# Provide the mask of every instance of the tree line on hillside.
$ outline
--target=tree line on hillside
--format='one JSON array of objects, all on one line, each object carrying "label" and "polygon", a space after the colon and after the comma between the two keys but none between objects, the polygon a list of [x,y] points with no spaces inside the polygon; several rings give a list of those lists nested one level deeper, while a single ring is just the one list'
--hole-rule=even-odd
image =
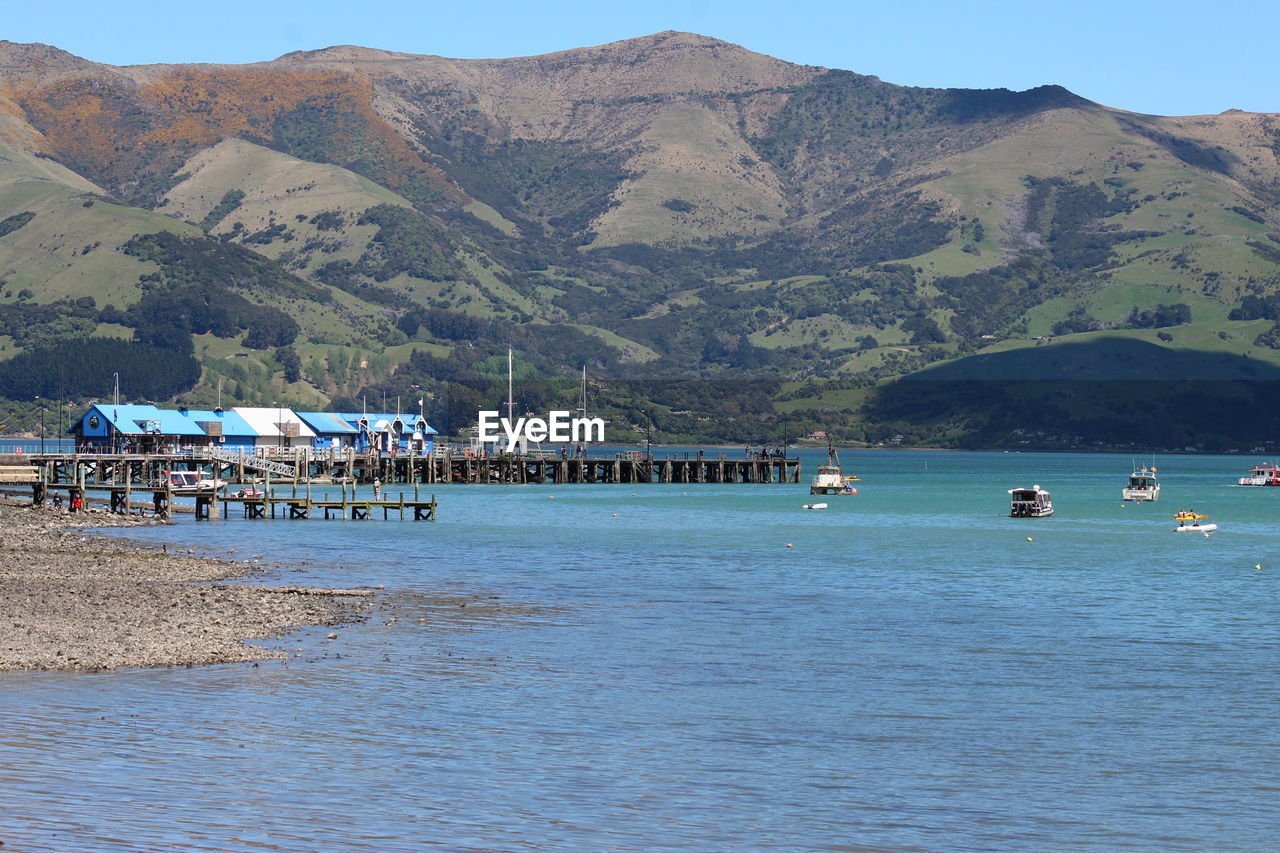
[{"label": "tree line on hillside", "polygon": [[167,400],[195,386],[201,375],[200,365],[193,356],[169,349],[112,338],[89,338],[65,340],[31,348],[7,361],[0,362],[0,395],[14,400],[31,401],[38,397],[49,399],[104,397],[115,389],[115,374],[119,374],[120,387],[129,399]]}]

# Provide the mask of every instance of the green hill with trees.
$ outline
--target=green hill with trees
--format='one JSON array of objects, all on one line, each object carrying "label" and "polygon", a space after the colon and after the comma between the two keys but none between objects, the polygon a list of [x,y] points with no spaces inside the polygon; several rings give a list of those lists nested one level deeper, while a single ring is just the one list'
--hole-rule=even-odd
[{"label": "green hill with trees", "polygon": [[[1063,446],[1128,443],[1103,415],[1076,431],[1052,429],[1064,410],[1030,404],[1025,382],[1083,381],[1085,367],[1134,382],[1170,382],[1169,367],[1223,370],[1222,381],[1267,382],[1280,356],[1280,116],[1231,112],[1216,116],[1158,117],[1115,111],[1050,84],[1022,92],[901,87],[864,74],[783,63],[704,36],[671,33],[520,60],[453,60],[350,47],[301,52],[251,66],[101,66],[45,46],[0,42],[0,362],[48,376],[71,351],[96,351],[114,339],[174,362],[165,379],[124,383],[128,394],[202,405],[220,399],[353,408],[361,398],[424,398],[435,421],[454,430],[501,397],[506,349],[519,353],[521,406],[573,405],[583,364],[613,424],[668,439],[771,443],[820,428],[850,441],[978,445],[1014,441]],[[32,422],[30,383],[0,384],[12,420]],[[1184,394],[1168,389],[1139,397],[1179,424]],[[1214,434],[1213,442],[1247,443],[1268,438],[1262,424]],[[967,407],[955,405],[947,383],[987,382]],[[983,376],[1004,364],[1040,369],[1036,379]],[[61,395],[88,398],[109,389],[63,385]],[[1196,445],[1195,430],[1169,430],[1167,441]],[[1109,412],[1122,404],[1107,397],[1084,407]],[[1019,411],[1019,427],[993,410]],[[990,382],[1025,389],[1009,397]]]}]

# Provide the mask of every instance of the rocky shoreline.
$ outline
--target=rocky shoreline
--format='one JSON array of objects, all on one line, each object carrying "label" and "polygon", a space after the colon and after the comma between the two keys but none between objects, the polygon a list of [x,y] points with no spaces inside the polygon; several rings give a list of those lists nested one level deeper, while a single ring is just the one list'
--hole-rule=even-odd
[{"label": "rocky shoreline", "polygon": [[154,521],[93,511],[71,515],[63,510],[0,499],[0,670],[107,670],[125,667],[166,667],[254,661],[287,657],[287,652],[245,644],[246,639],[268,639],[307,625],[332,625],[362,619],[371,607],[371,590],[327,590],[211,583],[249,575],[253,566],[141,547],[117,538],[95,537],[85,528],[153,525]]}]

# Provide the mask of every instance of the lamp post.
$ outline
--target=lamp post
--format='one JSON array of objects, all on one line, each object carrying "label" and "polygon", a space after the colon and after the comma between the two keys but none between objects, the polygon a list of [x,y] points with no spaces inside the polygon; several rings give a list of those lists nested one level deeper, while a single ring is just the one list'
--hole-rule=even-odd
[{"label": "lamp post", "polygon": [[284,443],[284,429],[282,419],[282,408],[278,401],[273,401],[273,406],[277,407],[277,423],[276,423],[279,435],[278,438],[278,446],[283,449]]},{"label": "lamp post", "polygon": [[119,451],[118,440],[118,431],[116,425],[118,421],[119,387],[119,372],[113,374],[114,380],[113,416],[111,425],[112,447],[112,452],[115,453]]},{"label": "lamp post", "polygon": [[651,458],[651,432],[652,420],[651,411],[646,411],[646,459]]},{"label": "lamp post", "polygon": [[45,452],[45,405],[43,400],[38,395],[35,399],[39,402],[40,408],[41,422],[40,437],[41,441],[40,446],[40,452],[43,456]]}]

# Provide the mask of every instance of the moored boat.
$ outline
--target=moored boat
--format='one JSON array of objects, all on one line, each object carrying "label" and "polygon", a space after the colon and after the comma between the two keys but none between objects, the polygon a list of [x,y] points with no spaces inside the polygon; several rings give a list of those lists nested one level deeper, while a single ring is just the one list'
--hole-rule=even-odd
[{"label": "moored boat", "polygon": [[811,482],[810,494],[820,495],[856,494],[856,489],[851,484],[860,480],[854,475],[844,475],[838,455],[832,444],[828,445],[828,458],[825,464],[819,466],[818,472],[813,478]]},{"label": "moored boat", "polygon": [[1011,501],[1010,517],[1022,518],[1027,517],[1046,517],[1053,514],[1054,510],[1049,492],[1041,488],[1038,483],[1030,488],[1020,488],[1010,489]]},{"label": "moored boat", "polygon": [[173,495],[192,495],[216,493],[226,487],[227,481],[219,479],[206,477],[195,471],[178,471],[164,470],[161,478],[150,485],[155,488],[167,488]]},{"label": "moored boat", "polygon": [[1239,478],[1238,484],[1244,486],[1280,486],[1280,467],[1275,464],[1263,464],[1253,465],[1248,474],[1244,477]]},{"label": "moored boat", "polygon": [[1136,468],[1130,476],[1127,486],[1122,491],[1123,500],[1140,501],[1158,501],[1160,490],[1160,485],[1157,479],[1157,469],[1152,466],[1148,467]]}]

